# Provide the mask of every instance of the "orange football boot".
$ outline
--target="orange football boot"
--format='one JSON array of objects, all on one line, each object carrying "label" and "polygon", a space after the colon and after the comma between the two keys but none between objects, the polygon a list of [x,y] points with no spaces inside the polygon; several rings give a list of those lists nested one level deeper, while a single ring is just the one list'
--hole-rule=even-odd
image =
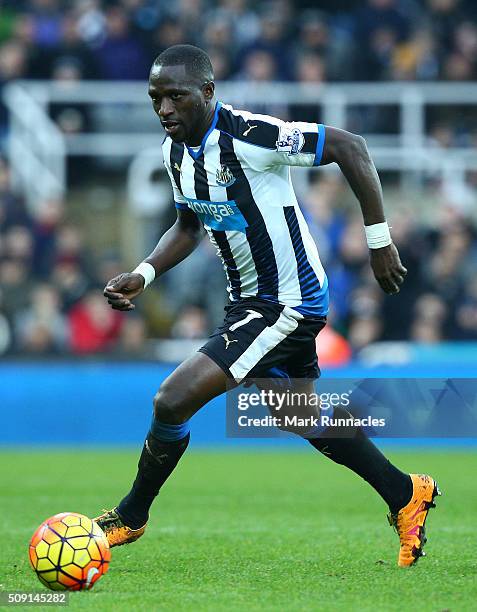
[{"label": "orange football boot", "polygon": [[108,510],[99,516],[93,519],[96,524],[102,529],[106,536],[110,547],[118,546],[131,543],[135,541],[143,535],[146,529],[147,523],[138,529],[132,529],[125,525],[118,513],[116,507],[111,510]]},{"label": "orange football boot", "polygon": [[422,549],[427,540],[425,533],[425,523],[429,509],[435,507],[434,498],[441,494],[437,485],[433,478],[427,475],[419,474],[410,474],[413,487],[413,493],[410,502],[396,514],[389,513],[388,518],[390,525],[394,527],[400,538],[400,547],[397,564],[401,567],[407,567],[416,563],[420,557],[425,555]]}]

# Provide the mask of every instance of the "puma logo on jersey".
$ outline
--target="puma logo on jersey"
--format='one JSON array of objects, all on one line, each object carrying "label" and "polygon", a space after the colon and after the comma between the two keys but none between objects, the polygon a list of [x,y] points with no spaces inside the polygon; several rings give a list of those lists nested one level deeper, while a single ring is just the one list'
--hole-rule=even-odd
[{"label": "puma logo on jersey", "polygon": [[177,162],[174,162],[174,166],[173,166],[175,170],[176,170],[180,173],[182,173],[181,167],[179,166]]},{"label": "puma logo on jersey", "polygon": [[229,345],[234,342],[238,342],[238,340],[236,339],[229,340],[227,333],[225,333],[221,335],[224,339],[226,344],[224,349],[228,349]]},{"label": "puma logo on jersey", "polygon": [[251,130],[255,129],[255,128],[259,126],[255,125],[251,125],[247,123],[247,129],[243,132],[243,136],[245,137],[249,134]]}]

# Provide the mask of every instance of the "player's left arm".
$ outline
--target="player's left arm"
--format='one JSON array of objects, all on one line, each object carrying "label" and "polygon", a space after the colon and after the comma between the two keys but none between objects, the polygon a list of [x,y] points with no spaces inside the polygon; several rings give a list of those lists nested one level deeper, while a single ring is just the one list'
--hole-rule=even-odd
[{"label": "player's left arm", "polygon": [[327,126],[320,166],[336,162],[360,203],[370,252],[370,263],[377,282],[386,293],[391,294],[397,293],[407,273],[406,268],[402,265],[397,248],[392,242],[390,236],[384,213],[382,187],[377,171],[368,151],[365,139],[359,136],[343,130]]}]

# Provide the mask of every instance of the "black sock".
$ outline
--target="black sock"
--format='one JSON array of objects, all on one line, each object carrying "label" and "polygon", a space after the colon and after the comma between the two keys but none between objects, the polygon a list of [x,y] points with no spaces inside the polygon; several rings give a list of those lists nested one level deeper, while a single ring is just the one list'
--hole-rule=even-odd
[{"label": "black sock", "polygon": [[[402,472],[391,463],[371,441],[360,427],[334,427],[326,429],[320,437],[308,440],[316,449],[335,462],[343,465],[355,472],[365,480],[375,489],[388,505],[391,511],[395,513],[410,501],[412,494],[412,482],[409,475]],[[337,408],[333,417],[338,418],[347,418],[351,416],[347,411]]]},{"label": "black sock", "polygon": [[173,471],[187,447],[190,439],[189,433],[182,439],[170,442],[165,442],[158,439],[149,432],[144,445],[138,464],[138,472],[130,492],[123,499],[118,506],[118,512],[125,524],[132,529],[137,529],[143,526],[148,520],[150,506],[159,492],[160,488]]}]

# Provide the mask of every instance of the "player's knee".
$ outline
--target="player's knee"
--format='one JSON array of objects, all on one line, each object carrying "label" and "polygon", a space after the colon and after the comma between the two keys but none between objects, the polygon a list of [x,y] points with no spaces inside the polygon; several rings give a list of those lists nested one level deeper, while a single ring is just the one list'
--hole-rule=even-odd
[{"label": "player's knee", "polygon": [[173,392],[173,390],[162,385],[154,397],[153,402],[155,419],[163,423],[174,425],[179,425],[187,421],[189,417],[187,413],[185,404],[181,399],[178,393]]}]

